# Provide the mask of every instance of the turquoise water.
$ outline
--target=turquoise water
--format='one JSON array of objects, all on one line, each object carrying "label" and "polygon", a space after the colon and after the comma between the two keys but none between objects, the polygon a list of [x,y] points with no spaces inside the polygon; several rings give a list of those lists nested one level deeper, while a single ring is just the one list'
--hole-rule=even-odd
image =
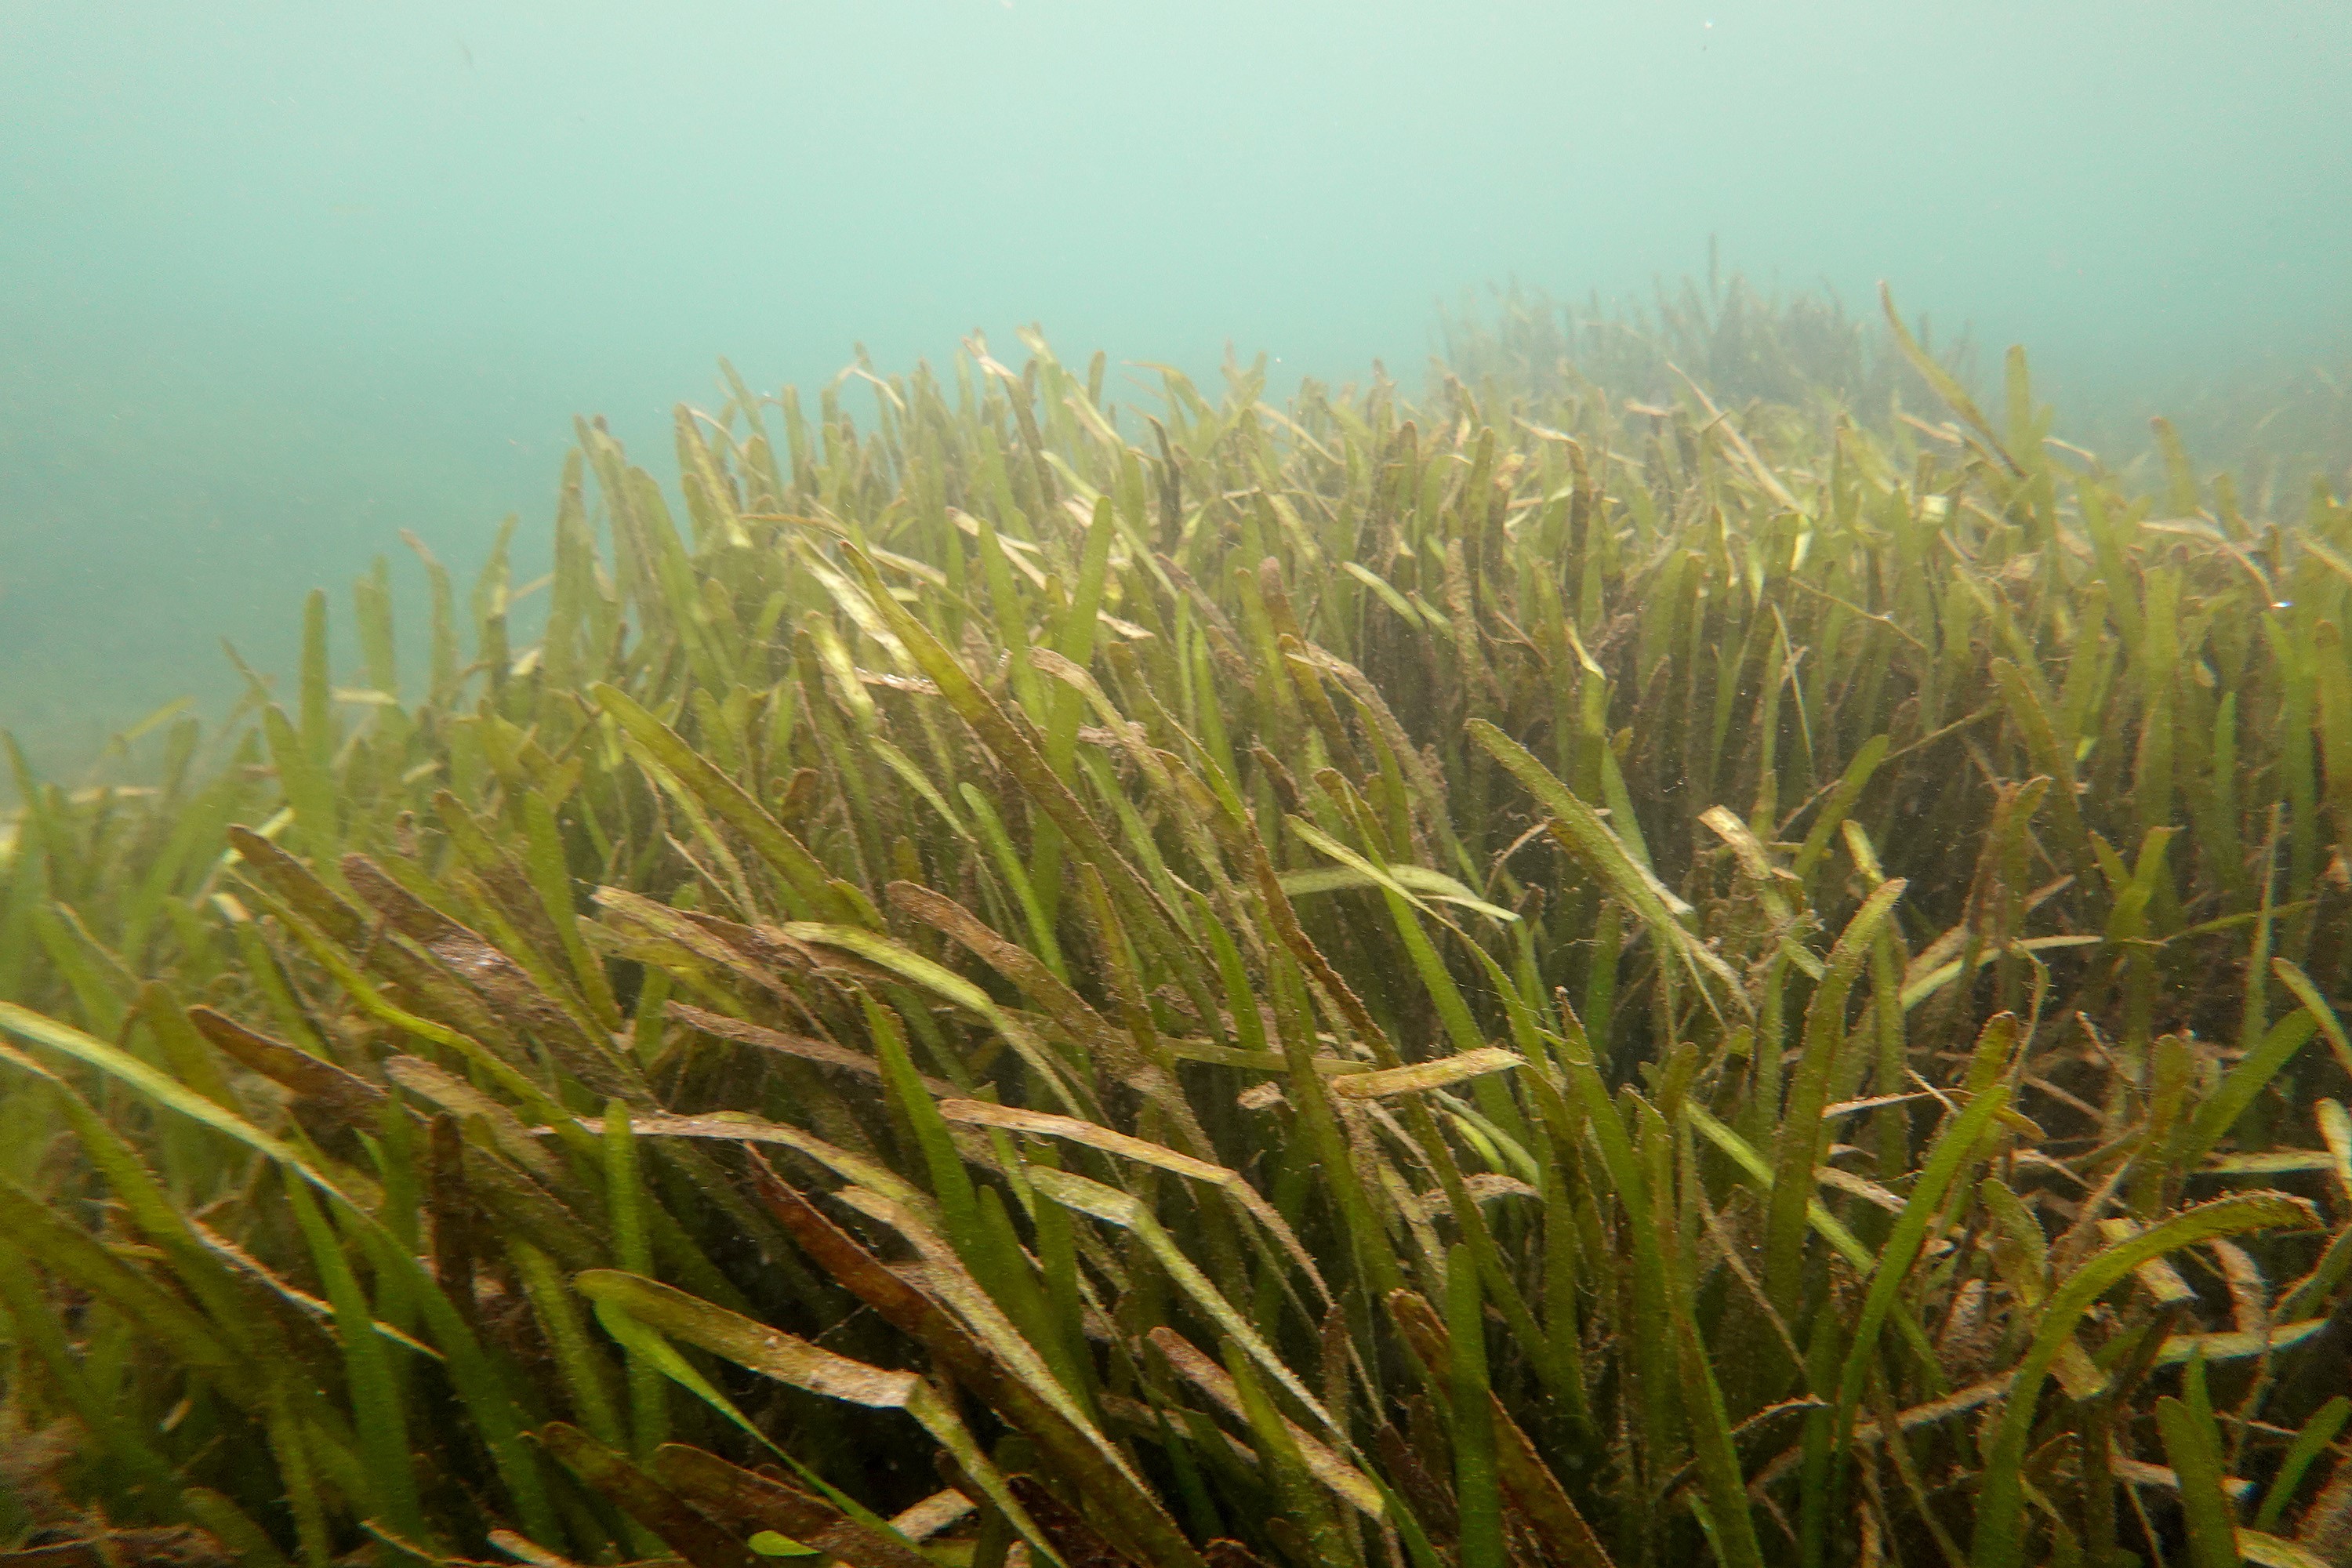
[{"label": "turquoise water", "polygon": [[1906,306],[1991,347],[2022,340],[2061,403],[2102,429],[2279,368],[2343,361],[2352,333],[2352,8],[2337,4],[1458,4],[1088,0],[598,5],[0,3],[0,719],[54,769],[82,767],[110,730],[184,692],[216,706],[235,681],[217,639],[284,669],[305,589],[342,584],[387,548],[414,588],[402,528],[463,569],[509,510],[543,522],[572,414],[600,412],[661,468],[671,403],[717,400],[713,362],[724,353],[757,384],[824,380],[863,342],[885,370],[948,355],[964,333],[1039,321],[1063,351],[1213,367],[1227,345],[1276,357],[1275,376],[1360,377],[1376,356],[1410,379],[1433,344],[1437,304],[1509,278],[1573,297],[1620,295],[1723,258],[1767,284],[1829,287],[1860,309],[1884,277]]}]

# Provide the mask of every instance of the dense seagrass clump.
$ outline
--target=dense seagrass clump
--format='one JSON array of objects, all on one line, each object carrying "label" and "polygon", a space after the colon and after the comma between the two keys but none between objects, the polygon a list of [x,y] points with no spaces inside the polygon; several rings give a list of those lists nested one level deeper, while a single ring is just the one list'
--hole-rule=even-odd
[{"label": "dense seagrass clump", "polygon": [[2352,978],[2352,514],[2323,489],[2287,530],[2170,447],[2154,494],[2056,439],[2015,354],[1998,422],[1891,319],[1885,346],[1753,300],[1675,324],[1714,359],[1688,381],[1598,380],[1549,327],[1459,328],[1423,403],[1307,386],[1284,411],[1238,366],[1217,404],[1172,372],[1149,414],[1050,355],[870,383],[872,420],[751,392],[676,419],[683,516],[598,425],[565,463],[539,639],[512,631],[505,537],[465,616],[436,565],[425,687],[404,686],[386,570],[354,587],[359,670],[336,685],[320,595],[291,712],[259,683],[220,751],[174,722],[152,789],[67,793],[25,777],[0,904],[0,1563],[745,1563],[813,1552],[858,1567],[1616,1568],[2352,1563],[2344,1310],[2352,1251],[2351,1047],[2330,1003]]}]

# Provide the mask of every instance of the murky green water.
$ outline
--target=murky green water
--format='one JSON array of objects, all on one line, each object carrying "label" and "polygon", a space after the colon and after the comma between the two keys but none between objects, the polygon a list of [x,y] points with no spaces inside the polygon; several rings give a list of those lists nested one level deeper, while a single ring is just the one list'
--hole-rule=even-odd
[{"label": "murky green water", "polygon": [[670,404],[710,397],[719,353],[762,384],[830,376],[862,342],[884,366],[946,357],[964,332],[1039,320],[1065,350],[1212,366],[1227,342],[1279,358],[1275,374],[1360,375],[1376,355],[1409,377],[1432,344],[1436,302],[1510,277],[1571,296],[1614,296],[1706,265],[1707,238],[1759,281],[1830,287],[1861,308],[1875,281],[1991,348],[2023,340],[2077,430],[2123,443],[2149,406],[2185,408],[2216,443],[2244,440],[2279,387],[2345,360],[2351,331],[2352,10],[2336,5],[1391,4],[997,0],[665,5],[37,4],[0,2],[0,717],[53,769],[79,768],[110,730],[183,692],[214,704],[234,687],[222,636],[268,668],[287,666],[302,589],[341,584],[387,548],[415,585],[402,528],[463,567],[509,510],[542,518],[573,413],[603,411],[638,446],[660,452]]}]

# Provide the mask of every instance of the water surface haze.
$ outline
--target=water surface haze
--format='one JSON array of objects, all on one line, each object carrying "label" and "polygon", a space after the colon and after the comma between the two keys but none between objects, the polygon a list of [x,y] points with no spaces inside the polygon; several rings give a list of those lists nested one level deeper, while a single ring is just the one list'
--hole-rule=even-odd
[{"label": "water surface haze", "polygon": [[414,653],[420,580],[401,529],[465,572],[511,510],[530,577],[573,414],[601,412],[661,472],[677,400],[714,404],[718,354],[761,386],[828,378],[863,344],[885,370],[947,358],[963,334],[1039,321],[1063,351],[1213,369],[1227,346],[1270,354],[1277,390],[1304,374],[1360,380],[1375,358],[1416,379],[1439,302],[1509,278],[1575,297],[1633,292],[1722,258],[1768,284],[1830,287],[1860,310],[1884,277],[1905,303],[1993,346],[2023,340],[2058,399],[2133,407],[2264,360],[2333,352],[2345,342],[2352,270],[2352,9],[2334,3],[1810,4],[1453,4],[1265,0],[686,0],[669,5],[0,2],[0,717],[49,769],[78,771],[110,731],[183,692],[216,708],[236,679],[216,639],[287,670],[306,589],[343,586],[390,549]]}]

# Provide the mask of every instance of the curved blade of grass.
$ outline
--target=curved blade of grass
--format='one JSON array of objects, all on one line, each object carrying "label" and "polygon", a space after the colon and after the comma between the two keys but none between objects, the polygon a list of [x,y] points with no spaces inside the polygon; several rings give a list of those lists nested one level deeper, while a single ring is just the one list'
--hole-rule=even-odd
[{"label": "curved blade of grass", "polygon": [[257,1032],[201,1004],[187,1009],[185,1016],[205,1040],[243,1066],[284,1086],[296,1095],[312,1100],[346,1123],[360,1123],[369,1119],[386,1097],[381,1089],[322,1058]]},{"label": "curved blade of grass", "polygon": [[[1282,1418],[1286,1432],[1307,1468],[1322,1483],[1370,1520],[1381,1520],[1388,1512],[1381,1492],[1370,1478],[1286,1418]],[[1170,1365],[1230,1414],[1246,1422],[1251,1415],[1229,1371],[1164,1324],[1151,1330],[1146,1338],[1169,1359]]]},{"label": "curved blade of grass", "polygon": [[1483,1047],[1428,1061],[1353,1074],[1334,1075],[1329,1091],[1345,1100],[1371,1100],[1439,1089],[1524,1066],[1526,1060],[1515,1051],[1501,1047]]},{"label": "curved blade of grass", "polygon": [[699,1506],[748,1532],[756,1528],[778,1531],[809,1548],[857,1568],[932,1568],[932,1560],[925,1556],[895,1521],[886,1521],[836,1495],[814,1495],[736,1466],[716,1456],[685,1445],[668,1444],[656,1453],[648,1468],[654,1478]]},{"label": "curved blade of grass", "polygon": [[2179,1481],[2192,1568],[2235,1568],[2241,1558],[2233,1511],[2221,1486],[2222,1464],[2220,1442],[2209,1411],[2199,1411],[2181,1400],[2168,1396],[2157,1400],[2156,1415],[2165,1451]]},{"label": "curved blade of grass", "polygon": [[1391,864],[1378,865],[1294,815],[1284,819],[1284,826],[1309,846],[1341,863],[1339,870],[1292,872],[1280,879],[1286,893],[1322,891],[1346,886],[1377,886],[1407,900],[1414,909],[1427,910],[1418,896],[1424,893],[1474,910],[1501,922],[1514,922],[1519,918],[1513,912],[1478,900],[1469,888],[1438,872],[1416,866]]},{"label": "curved blade of grass", "polygon": [[973,1100],[943,1100],[937,1109],[947,1121],[1070,1141],[1211,1185],[1232,1195],[1271,1236],[1287,1258],[1305,1273],[1327,1306],[1333,1300],[1312,1257],[1280,1214],[1237,1173],[1156,1143],[1071,1118]]},{"label": "curved blade of grass", "polygon": [[[725,1141],[750,1144],[769,1143],[792,1149],[854,1182],[869,1186],[921,1213],[936,1215],[937,1207],[930,1196],[877,1161],[840,1148],[799,1129],[741,1112],[718,1111],[698,1116],[637,1115],[629,1122],[635,1135]],[[582,1120],[578,1126],[601,1131],[601,1121]]]},{"label": "curved blade of grass", "polygon": [[[915,1268],[890,1269],[760,1161],[751,1169],[763,1201],[817,1264],[888,1322],[923,1345],[954,1379],[1029,1436],[1055,1468],[1082,1478],[1085,1488],[1117,1520],[1131,1557],[1168,1568],[1199,1568],[1199,1560],[1172,1521],[1042,1362],[1036,1352],[1021,1340],[944,1246],[902,1203],[855,1187],[842,1190],[841,1200],[899,1230],[925,1258],[919,1281]],[[950,1290],[960,1320],[940,1303]]]},{"label": "curved blade of grass", "polygon": [[819,1395],[872,1408],[900,1410],[909,1415],[947,1449],[1047,1563],[1061,1563],[1047,1538],[1028,1517],[950,1405],[937,1391],[915,1373],[891,1371],[846,1358],[656,1281],[617,1270],[591,1270],[575,1277],[574,1287],[600,1304],[608,1301],[638,1321],[767,1376]]},{"label": "curved blade of grass", "polygon": [[0,1240],[0,1308],[5,1308],[12,1323],[12,1335],[22,1347],[19,1354],[44,1366],[56,1385],[62,1402],[128,1473],[145,1505],[169,1516],[179,1512],[178,1484],[172,1467],[139,1430],[141,1424],[113,1408],[103,1388],[93,1384],[69,1340],[66,1324],[40,1286],[31,1261]]},{"label": "curved blade of grass", "polygon": [[1128,1229],[1139,1238],[1180,1286],[1225,1334],[1255,1361],[1332,1436],[1343,1436],[1329,1412],[1224,1298],[1144,1206],[1129,1194],[1071,1173],[1036,1166],[1028,1174],[1038,1194],[1069,1208]]},{"label": "curved blade of grass", "polygon": [[[1779,1116],[1773,1176],[1767,1202],[1761,1277],[1765,1296],[1785,1319],[1795,1317],[1802,1266],[1801,1247],[1814,1191],[1822,1135],[1822,1113],[1846,1030],[1845,1007],[1850,991],[1870,952],[1876,932],[1907,886],[1901,879],[1880,883],[1858,910],[1836,941],[1806,1012],[1801,1060],[1790,1084],[1787,1105]],[[1765,1041],[1760,1049],[1777,1050],[1777,1042]],[[1770,1118],[1777,1109],[1766,1104],[1762,1113]]]},{"label": "curved blade of grass", "polygon": [[1456,1505],[1459,1521],[1459,1561],[1463,1568],[1504,1568],[1505,1557],[1500,1482],[1497,1474],[1495,1425],[1487,1410],[1491,1398],[1486,1352],[1486,1327],[1475,1262],[1465,1247],[1456,1247],[1448,1260],[1446,1320],[1450,1343],[1449,1391],[1452,1398]]},{"label": "curved blade of grass", "polygon": [[[1490,1392],[1488,1402],[1495,1424],[1496,1468],[1509,1500],[1572,1568],[1612,1568],[1612,1558],[1528,1436],[1511,1415],[1501,1396]],[[1452,1363],[1451,1337],[1435,1310],[1411,1290],[1398,1290],[1387,1301],[1410,1349],[1434,1380],[1447,1377]]]},{"label": "curved blade of grass", "polygon": [[[1391,863],[1386,869],[1388,882],[1393,882],[1400,891],[1457,905],[1501,922],[1516,921],[1520,918],[1513,911],[1478,899],[1471,889],[1454,879],[1423,867]],[[1342,866],[1282,873],[1280,879],[1285,891],[1295,899],[1330,891],[1386,886],[1380,875]]]},{"label": "curved blade of grass", "polygon": [[1148,910],[1154,946],[1171,942],[1190,960],[1198,960],[1181,935],[1182,925],[1149,883],[1121,854],[1025,733],[971,676],[929,630],[884,589],[877,567],[861,551],[846,546],[846,554],[878,607],[920,671],[937,684],[948,702],[1013,773],[1018,782],[1056,828],[1139,909]]},{"label": "curved blade of grass", "polygon": [[[1869,1285],[1853,1329],[1837,1390],[1832,1455],[1843,1456],[1848,1451],[1865,1383],[1875,1357],[1878,1333],[1929,1237],[1930,1226],[2009,1096],[2005,1086],[1997,1085],[1979,1095],[1939,1130],[1928,1150],[1927,1161],[1890,1232],[1869,1266]],[[1843,1489],[1833,1479],[1832,1497]]]},{"label": "curved blade of grass", "polygon": [[520,1279],[559,1368],[574,1409],[592,1435],[610,1447],[625,1446],[625,1433],[613,1397],[611,1369],[589,1339],[571,1294],[553,1261],[524,1239],[515,1238],[508,1246]]},{"label": "curved blade of grass", "polygon": [[477,1419],[500,1476],[533,1532],[553,1535],[556,1522],[538,1472],[520,1439],[522,1425],[511,1398],[454,1308],[389,1232],[305,1157],[232,1111],[184,1087],[118,1047],[11,1003],[0,1002],[0,1028],[75,1058],[134,1089],[155,1103],[227,1135],[273,1161],[332,1201],[353,1221],[376,1268],[401,1274],[403,1286],[424,1306],[434,1342],[449,1360],[452,1380]]},{"label": "curved blade of grass", "polygon": [[[2195,1169],[2231,1129],[2265,1087],[2319,1030],[2318,1016],[2305,1006],[2273,1023],[2254,1047],[2231,1068],[2215,1091],[2202,1099],[2169,1158],[2178,1168]],[[2326,1007],[2314,992],[2310,999]],[[2284,959],[2274,962],[2291,970]]]},{"label": "curved blade of grass", "polygon": [[2292,1500],[2309,1467],[2326,1450],[2352,1415],[2352,1399],[2339,1394],[2326,1403],[2299,1429],[2263,1497],[2253,1521],[2254,1531],[2270,1532]]},{"label": "curved blade of grass", "polygon": [[407,1413],[390,1361],[341,1244],[306,1186],[298,1181],[288,1183],[285,1192],[333,1307],[342,1348],[354,1425],[366,1463],[373,1510],[397,1532],[417,1542],[429,1542],[433,1534],[425,1518],[409,1449]]},{"label": "curved blade of grass", "polygon": [[1089,1109],[1034,1035],[1004,1012],[976,985],[940,964],[877,933],[861,928],[818,922],[792,922],[781,928],[785,935],[796,941],[842,949],[881,967],[977,1015],[994,1028],[1055,1094],[1069,1112],[1083,1118]]},{"label": "curved blade of grass", "polygon": [[1843,827],[1856,800],[1885,760],[1890,745],[1890,737],[1883,733],[1872,736],[1855,753],[1791,861],[1791,870],[1802,882],[1830,847],[1832,837]]},{"label": "curved blade of grass", "polygon": [[2226,1198],[2182,1211],[2093,1256],[2055,1290],[2045,1307],[2035,1336],[2014,1374],[2002,1420],[1987,1452],[1981,1495],[1971,1548],[1974,1568],[2019,1568],[2024,1547],[2021,1484],[2027,1449],[2042,1379],[2092,1304],[2143,1263],[2211,1238],[2265,1229],[2314,1227],[2316,1218],[2307,1202],[2274,1192]]},{"label": "curved blade of grass", "polygon": [[2352,1041],[2318,989],[2299,966],[2284,957],[2273,957],[2270,968],[2306,1010],[2347,1072],[2352,1072]]},{"label": "curved blade of grass", "polygon": [[1681,922],[1690,907],[1670,891],[1603,822],[1538,761],[1496,726],[1483,719],[1473,719],[1467,731],[1514,775],[1559,825],[1557,830],[1564,844],[1590,865],[1612,894],[1643,918],[1664,951],[1675,953],[1712,1004],[1718,991],[1744,1008],[1747,995],[1736,973]]},{"label": "curved blade of grass", "polygon": [[1312,1472],[1285,1421],[1259,1379],[1255,1354],[1230,1339],[1223,1347],[1226,1370],[1252,1432],[1264,1466],[1291,1524],[1299,1529],[1318,1568],[1359,1568],[1361,1559],[1355,1532],[1344,1517],[1336,1515],[1314,1486]]},{"label": "curved blade of grass", "polygon": [[809,910],[835,919],[854,918],[855,913],[829,886],[829,874],[801,842],[773,819],[741,786],[692,748],[678,734],[620,689],[602,682],[590,686],[588,694],[631,736],[714,812],[744,835],[782,878]]},{"label": "curved blade of grass", "polygon": [[58,1209],[4,1176],[0,1178],[0,1235],[50,1270],[107,1302],[146,1332],[166,1344],[180,1361],[219,1380],[225,1392],[238,1404],[251,1409],[261,1396],[211,1324],[149,1276],[66,1220]]},{"label": "curved blade of grass", "polygon": [[1882,280],[1879,290],[1884,313],[1902,353],[1923,378],[1966,421],[2012,475],[2022,478],[2026,471],[2005,447],[1989,421],[1959,382],[1920,346],[1896,310],[1888,284]]},{"label": "curved blade of grass", "polygon": [[551,1423],[538,1434],[541,1444],[574,1474],[673,1549],[690,1568],[757,1568],[759,1557],[635,1466],[627,1458],[566,1423]]}]

